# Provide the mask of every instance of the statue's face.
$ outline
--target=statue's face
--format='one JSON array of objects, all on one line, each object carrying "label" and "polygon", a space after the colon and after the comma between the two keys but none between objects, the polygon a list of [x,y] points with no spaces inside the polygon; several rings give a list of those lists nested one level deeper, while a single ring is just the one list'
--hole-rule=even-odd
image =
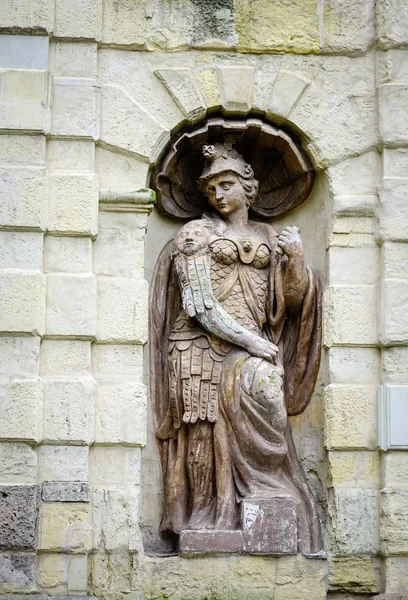
[{"label": "statue's face", "polygon": [[209,202],[218,212],[224,215],[229,215],[246,206],[246,197],[245,192],[238,178],[238,176],[231,172],[222,172],[209,179],[207,183],[206,190]]},{"label": "statue's face", "polygon": [[181,228],[175,238],[175,244],[178,250],[186,255],[190,255],[194,254],[206,246],[209,242],[210,232],[198,221],[192,221]]}]

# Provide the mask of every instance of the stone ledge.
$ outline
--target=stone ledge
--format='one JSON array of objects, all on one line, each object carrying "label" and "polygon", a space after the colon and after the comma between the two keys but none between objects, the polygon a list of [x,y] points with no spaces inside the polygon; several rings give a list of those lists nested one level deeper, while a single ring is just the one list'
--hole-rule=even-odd
[{"label": "stone ledge", "polygon": [[14,594],[10,593],[11,594],[0,594],[0,600],[85,600],[100,600],[95,596],[74,595],[54,596],[50,596],[43,594],[22,594],[18,593]]},{"label": "stone ledge", "polygon": [[148,188],[135,190],[121,190],[117,191],[106,189],[101,189],[99,193],[99,202],[100,210],[108,212],[121,212],[150,213],[156,203],[156,195],[154,191]]}]

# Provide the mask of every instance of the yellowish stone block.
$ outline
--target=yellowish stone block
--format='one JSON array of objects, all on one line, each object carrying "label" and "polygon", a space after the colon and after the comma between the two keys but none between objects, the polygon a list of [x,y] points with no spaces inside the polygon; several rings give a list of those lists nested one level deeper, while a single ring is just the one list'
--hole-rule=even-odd
[{"label": "yellowish stone block", "polygon": [[404,488],[408,490],[408,453],[403,451],[389,451],[384,454],[383,458],[384,472],[384,487]]},{"label": "yellowish stone block", "polygon": [[351,557],[342,557],[340,558],[333,558],[331,562],[329,576],[329,585],[339,591],[365,593],[372,593],[379,592],[381,583],[380,561],[378,559]]},{"label": "yellowish stone block", "polygon": [[380,483],[380,458],[378,452],[340,452],[332,451],[328,453],[328,480],[329,486],[364,487],[379,487]]},{"label": "yellowish stone block", "polygon": [[82,503],[73,503],[56,502],[54,503],[43,503],[42,508],[40,531],[40,549],[78,553],[86,553],[92,548],[91,530],[89,510],[89,505]]},{"label": "yellowish stone block", "polygon": [[[38,556],[37,577],[37,582],[40,587],[48,590],[53,589],[53,593],[66,593],[67,574],[66,573],[66,557],[61,554],[41,554]],[[58,591],[54,589],[58,587]]]}]

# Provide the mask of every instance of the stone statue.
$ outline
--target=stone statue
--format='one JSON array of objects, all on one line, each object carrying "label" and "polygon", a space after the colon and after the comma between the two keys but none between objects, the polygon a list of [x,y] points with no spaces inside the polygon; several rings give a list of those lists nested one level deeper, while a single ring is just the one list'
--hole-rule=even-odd
[{"label": "stone statue", "polygon": [[157,430],[163,471],[164,503],[162,530],[177,533],[189,531],[201,534],[244,533],[239,551],[313,553],[322,549],[320,526],[314,501],[297,457],[287,416],[300,413],[309,402],[319,367],[321,330],[321,295],[319,279],[306,264],[298,227],[287,227],[278,233],[269,224],[248,220],[248,209],[257,197],[258,183],[250,166],[230,143],[218,143],[203,147],[205,165],[198,184],[214,211],[184,225],[159,258],[152,284],[151,321],[151,360],[152,392],[155,396]]}]

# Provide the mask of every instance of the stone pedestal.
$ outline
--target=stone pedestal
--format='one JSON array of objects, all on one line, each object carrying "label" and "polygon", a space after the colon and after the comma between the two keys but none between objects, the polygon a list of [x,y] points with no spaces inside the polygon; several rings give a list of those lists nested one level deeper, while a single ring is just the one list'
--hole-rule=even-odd
[{"label": "stone pedestal", "polygon": [[284,497],[266,499],[249,499],[242,502],[241,514],[242,522],[242,529],[236,530],[183,530],[180,535],[180,552],[185,555],[211,553],[234,553],[272,555],[297,554],[297,503],[295,499]]}]

